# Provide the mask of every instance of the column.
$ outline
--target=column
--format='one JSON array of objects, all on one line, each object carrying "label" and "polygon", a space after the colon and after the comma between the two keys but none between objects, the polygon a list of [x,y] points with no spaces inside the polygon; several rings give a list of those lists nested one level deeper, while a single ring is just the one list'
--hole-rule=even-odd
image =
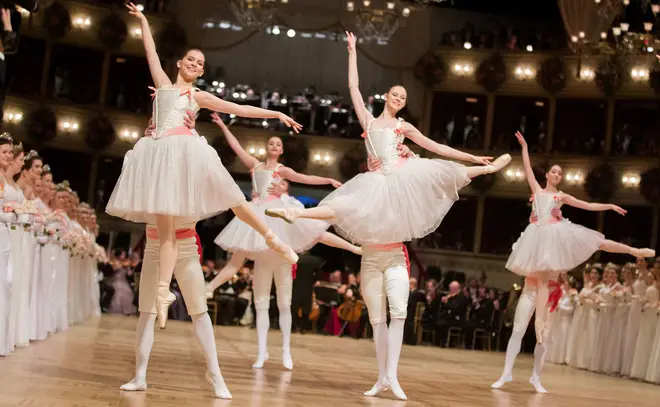
[{"label": "column", "polygon": [[44,57],[44,62],[42,68],[42,73],[40,87],[40,94],[42,99],[47,99],[48,95],[49,74],[51,65],[52,53],[52,42],[47,39]]},{"label": "column", "polygon": [[552,96],[549,100],[548,120],[547,125],[547,131],[545,151],[549,155],[553,150],[554,137],[554,133],[556,117],[557,101],[556,97]]},{"label": "column", "polygon": [[88,202],[91,208],[95,208],[96,190],[95,192],[96,186],[96,182],[98,174],[98,170],[99,162],[100,158],[97,152],[92,153],[92,158],[90,172],[90,179],[88,187]]},{"label": "column", "polygon": [[111,60],[112,56],[111,52],[106,50],[104,55],[104,59],[102,69],[102,74],[100,86],[99,97],[99,101],[98,99],[99,106],[104,106],[107,100],[107,96],[109,77],[109,72],[111,64]]},{"label": "column", "polygon": [[612,145],[613,133],[614,123],[615,103],[615,99],[612,98],[608,99],[607,110],[606,125],[606,129],[603,154],[606,156],[610,154]]},{"label": "column", "polygon": [[495,94],[487,94],[487,109],[485,121],[484,136],[484,150],[490,150],[492,142],[492,132],[494,119],[495,99]]},{"label": "column", "polygon": [[476,219],[475,231],[473,247],[473,253],[478,254],[480,251],[481,242],[483,233],[483,224],[485,208],[485,196],[479,194],[478,201]]},{"label": "column", "polygon": [[648,247],[654,248],[657,246],[658,240],[658,234],[660,223],[660,208],[656,205],[653,209],[652,230],[651,235],[650,246]]}]

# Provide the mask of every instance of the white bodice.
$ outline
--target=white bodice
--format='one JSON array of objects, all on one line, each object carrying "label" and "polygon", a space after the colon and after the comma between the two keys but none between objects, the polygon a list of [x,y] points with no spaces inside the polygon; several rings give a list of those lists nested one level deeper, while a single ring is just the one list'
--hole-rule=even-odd
[{"label": "white bodice", "polygon": [[365,142],[368,155],[378,158],[381,162],[381,166],[383,174],[389,174],[394,170],[399,159],[399,153],[397,148],[398,144],[402,143],[404,139],[404,135],[399,132],[403,124],[402,120],[399,119],[395,128],[388,127],[373,129],[372,126],[374,119],[369,122],[367,130],[365,134]]},{"label": "white bodice", "polygon": [[21,204],[25,201],[25,197],[21,189],[16,186],[12,185],[5,181],[4,188],[3,199],[4,203],[10,203],[12,202],[16,203]]},{"label": "white bodice", "polygon": [[540,191],[534,194],[532,208],[533,206],[533,211],[538,217],[538,225],[545,225],[556,221],[552,215],[552,210],[561,206],[560,196],[561,192],[557,193],[552,193],[544,191]]},{"label": "white bodice", "polygon": [[[156,90],[155,96],[153,102],[153,120],[156,127],[154,134],[154,138],[159,138],[167,131],[175,128],[184,126],[184,117],[189,110],[196,114],[200,108],[192,97],[192,93],[184,92],[182,90],[169,85]],[[198,91],[194,87],[190,92]]]},{"label": "white bodice", "polygon": [[601,295],[603,300],[602,300],[604,304],[613,306],[614,304],[615,306],[615,298],[612,294],[612,292],[620,286],[617,282],[616,284],[610,286],[606,285],[604,285],[601,289],[599,294]]},{"label": "white bodice", "polygon": [[656,287],[654,286],[656,285],[651,285],[646,288],[646,292],[645,293],[647,301],[649,304],[653,305],[657,304],[660,299],[660,293]]},{"label": "white bodice", "polygon": [[633,294],[639,296],[645,295],[645,293],[647,286],[646,282],[642,279],[636,279],[634,283],[633,284]]},{"label": "white bodice", "polygon": [[563,287],[562,288],[562,296],[559,301],[558,306],[558,308],[562,311],[570,313],[574,311],[573,295],[569,292],[571,291],[567,290]]},{"label": "white bodice", "polygon": [[253,195],[255,195],[262,199],[269,197],[268,190],[269,186],[274,182],[272,181],[278,182],[282,180],[278,172],[279,168],[283,165],[279,164],[273,169],[266,169],[264,163],[258,163],[253,169],[251,173],[252,181]]}]

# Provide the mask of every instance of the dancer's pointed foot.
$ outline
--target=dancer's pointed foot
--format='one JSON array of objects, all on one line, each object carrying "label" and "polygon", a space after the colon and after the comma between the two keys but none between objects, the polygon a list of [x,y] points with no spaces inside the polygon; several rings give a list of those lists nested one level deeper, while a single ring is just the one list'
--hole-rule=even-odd
[{"label": "dancer's pointed foot", "polygon": [[233,398],[227,387],[222,376],[215,376],[208,372],[207,372],[205,376],[207,381],[214,387],[214,391],[215,397],[222,399],[229,400]]},{"label": "dancer's pointed foot", "polygon": [[388,386],[392,392],[392,394],[396,397],[401,400],[407,400],[407,396],[406,395],[402,389],[397,379],[387,378]]},{"label": "dancer's pointed foot", "polygon": [[266,209],[265,214],[270,217],[279,218],[285,221],[290,224],[294,223],[298,217],[298,211],[294,208],[276,208],[274,209]]},{"label": "dancer's pointed foot", "polygon": [[654,250],[647,248],[637,249],[639,248],[633,248],[631,252],[632,255],[637,258],[648,258],[655,257],[655,250]]},{"label": "dancer's pointed foot", "polygon": [[533,385],[537,393],[542,393],[544,394],[549,392],[542,386],[542,385],[538,376],[534,375],[529,379],[529,383]]},{"label": "dancer's pointed foot", "polygon": [[511,375],[507,375],[509,376],[503,376],[496,381],[496,382],[491,385],[491,388],[495,389],[499,389],[501,388],[507,383],[511,382],[513,379]]},{"label": "dancer's pointed foot", "polygon": [[499,157],[493,161],[493,164],[486,167],[486,174],[494,173],[500,171],[505,167],[511,162],[512,158],[510,154],[504,154]]},{"label": "dancer's pointed foot", "polygon": [[363,393],[364,396],[372,397],[376,396],[382,392],[389,390],[389,386],[386,379],[382,378],[377,381],[371,389]]},{"label": "dancer's pointed foot", "polygon": [[157,313],[157,317],[159,321],[159,326],[162,331],[166,328],[168,316],[168,310],[172,303],[176,300],[176,296],[169,291],[169,284],[159,284],[157,294],[156,303]]},{"label": "dancer's pointed foot", "polygon": [[267,354],[263,355],[258,355],[257,359],[252,366],[253,368],[258,369],[262,369],[264,365],[265,362],[269,359],[269,355]]},{"label": "dancer's pointed foot", "polygon": [[281,255],[288,263],[292,264],[296,264],[298,261],[298,256],[291,247],[283,243],[272,231],[268,231],[265,237],[267,246],[273,250]]},{"label": "dancer's pointed foot", "polygon": [[130,382],[123,384],[120,388],[120,390],[125,391],[132,391],[130,392],[139,391],[146,391],[147,387],[147,384],[145,378],[134,377]]},{"label": "dancer's pointed foot", "polygon": [[292,370],[293,368],[293,362],[290,350],[283,350],[282,359],[283,367],[288,370]]}]

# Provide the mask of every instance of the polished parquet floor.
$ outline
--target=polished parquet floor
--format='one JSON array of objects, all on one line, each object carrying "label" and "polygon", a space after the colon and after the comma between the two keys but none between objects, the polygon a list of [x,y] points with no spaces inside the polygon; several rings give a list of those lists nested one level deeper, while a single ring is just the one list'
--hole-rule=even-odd
[{"label": "polished parquet floor", "polygon": [[215,399],[204,379],[205,364],[195,341],[190,323],[171,321],[166,331],[157,332],[148,375],[149,389],[143,393],[119,392],[119,386],[131,378],[133,371],[133,346],[136,317],[103,316],[17,351],[0,360],[0,406],[66,407],[71,406],[91,407],[110,406],[134,407],[239,406],[243,407],[362,406],[531,407],[660,407],[660,386],[596,374],[547,364],[543,383],[551,394],[537,395],[526,381],[530,374],[532,359],[527,355],[520,355],[514,374],[516,380],[502,391],[492,391],[489,386],[500,374],[504,354],[426,347],[404,347],[399,373],[401,383],[409,398],[407,402],[391,399],[389,395],[383,398],[368,398],[361,396],[376,380],[376,372],[373,345],[370,341],[312,335],[293,335],[294,372],[283,371],[280,364],[280,339],[278,331],[271,331],[269,348],[271,359],[263,370],[253,370],[251,366],[256,349],[256,333],[252,329],[233,327],[217,327],[215,332],[221,367],[234,398],[231,402]]}]

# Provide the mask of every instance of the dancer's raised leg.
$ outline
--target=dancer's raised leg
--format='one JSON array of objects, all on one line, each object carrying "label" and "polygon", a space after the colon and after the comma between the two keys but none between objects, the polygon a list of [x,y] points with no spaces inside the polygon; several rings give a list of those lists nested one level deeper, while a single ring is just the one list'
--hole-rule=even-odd
[{"label": "dancer's raised leg", "polygon": [[504,368],[501,377],[490,386],[496,390],[502,387],[507,383],[513,380],[512,373],[515,360],[520,351],[523,337],[536,307],[536,292],[535,287],[531,287],[525,286],[522,292],[517,305],[514,318],[514,323],[512,333],[509,339],[506,352]]},{"label": "dancer's raised leg", "polygon": [[637,258],[644,258],[655,257],[655,250],[650,249],[646,248],[634,248],[625,244],[613,241],[609,239],[602,242],[600,246],[600,250],[612,253],[616,253],[629,254]]},{"label": "dancer's raised leg", "polygon": [[280,240],[269,228],[266,224],[254,211],[247,203],[242,204],[242,205],[232,208],[232,210],[236,216],[263,236],[268,246],[287,260],[289,263],[294,264],[298,262],[298,256],[289,246],[280,241]]},{"label": "dancer's raised leg", "polygon": [[156,318],[156,314],[140,312],[136,330],[135,359],[136,365],[135,376],[131,381],[121,386],[120,389],[126,391],[143,391],[147,389],[146,376],[148,362],[151,350],[153,346],[154,338],[154,327]]},{"label": "dancer's raised leg", "polygon": [[199,345],[205,356],[207,364],[207,371],[205,376],[208,382],[213,386],[216,397],[223,399],[231,399],[232,397],[225,383],[220,370],[212,324],[209,316],[207,312],[192,316],[194,330]]},{"label": "dancer's raised leg", "polygon": [[358,255],[362,255],[362,248],[354,245],[336,235],[329,232],[325,232],[321,237],[319,242],[328,246],[337,248],[351,252]]},{"label": "dancer's raised leg", "polygon": [[176,235],[175,224],[176,218],[172,216],[156,215],[156,221],[159,243],[159,274],[157,295],[156,299],[157,317],[159,321],[160,330],[166,328],[169,307],[176,299],[175,295],[170,292],[170,285],[177,257]]},{"label": "dancer's raised leg", "polygon": [[270,295],[273,278],[273,269],[268,261],[268,256],[264,256],[264,258],[260,258],[255,261],[253,281],[253,287],[256,316],[256,323],[258,346],[258,355],[253,367],[258,369],[263,368],[264,363],[269,359],[267,348],[267,339],[270,322],[269,317]]},{"label": "dancer's raised leg", "polygon": [[284,262],[278,258],[272,258],[271,263],[274,268],[274,277],[276,289],[278,310],[279,310],[279,325],[282,337],[282,363],[285,369],[289,370],[293,369],[293,362],[291,352],[291,337],[292,319],[291,306],[293,281],[291,265]]},{"label": "dancer's raised leg", "polygon": [[505,154],[495,159],[492,165],[478,166],[472,166],[467,168],[467,173],[470,178],[474,178],[477,176],[489,174],[497,172],[501,170],[508,165],[511,161],[511,157],[509,154]]},{"label": "dancer's raised leg", "polygon": [[296,219],[301,218],[332,221],[335,217],[335,213],[331,208],[324,206],[316,206],[318,207],[304,209],[288,208],[268,209],[264,212],[267,216],[280,218],[289,223],[294,223]]},{"label": "dancer's raised leg", "polygon": [[213,293],[216,289],[224,284],[232,278],[239,270],[245,262],[246,258],[244,253],[240,252],[235,252],[232,256],[230,260],[214,279],[206,285],[206,295],[209,299],[213,297]]}]

